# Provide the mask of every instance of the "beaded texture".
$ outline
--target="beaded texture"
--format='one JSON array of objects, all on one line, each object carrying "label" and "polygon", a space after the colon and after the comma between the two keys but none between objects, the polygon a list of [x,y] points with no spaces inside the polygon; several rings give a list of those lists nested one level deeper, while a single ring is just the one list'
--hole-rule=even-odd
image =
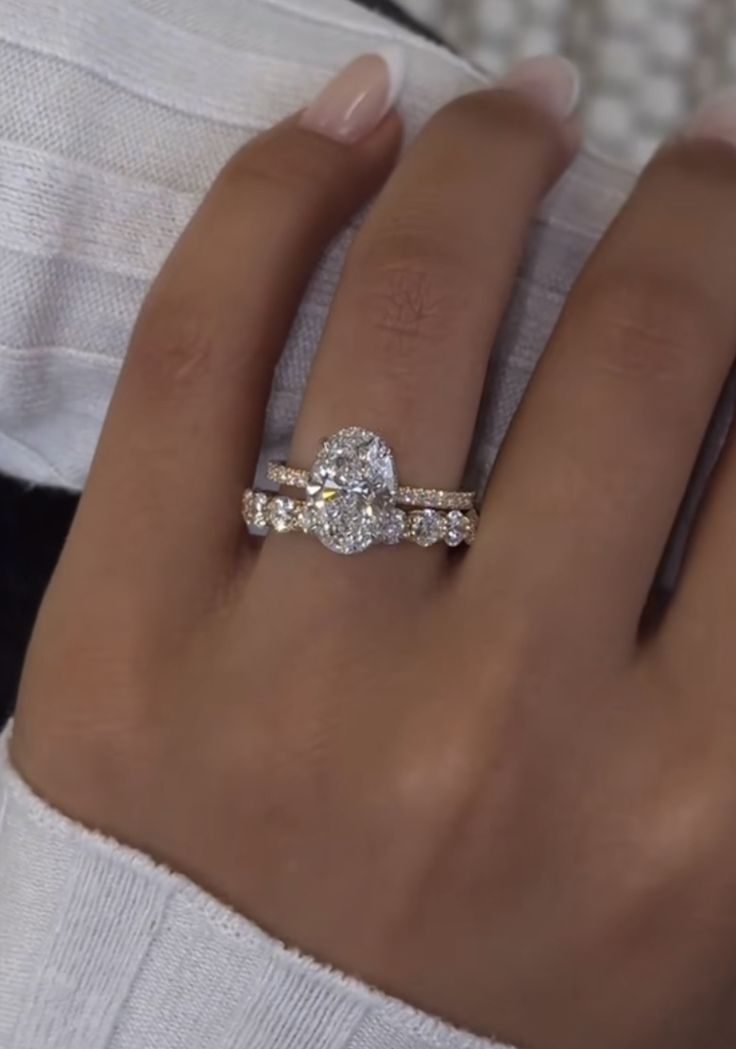
[{"label": "beaded texture", "polygon": [[[479,517],[475,509],[464,512],[453,510],[447,511],[431,507],[404,511],[399,508],[391,521],[390,533],[382,541],[387,545],[393,545],[403,541],[408,541],[425,548],[441,543],[451,547],[472,544],[476,537]],[[248,528],[260,530],[273,530],[280,534],[291,532],[312,534],[309,505],[306,501],[284,497],[280,494],[246,489],[242,503],[242,516]]]}]

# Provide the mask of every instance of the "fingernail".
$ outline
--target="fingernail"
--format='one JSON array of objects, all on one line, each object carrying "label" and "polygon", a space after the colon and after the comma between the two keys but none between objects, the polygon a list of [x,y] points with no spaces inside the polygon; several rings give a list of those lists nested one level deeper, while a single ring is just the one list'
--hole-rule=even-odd
[{"label": "fingernail", "polygon": [[691,137],[698,137],[722,139],[736,146],[736,86],[724,88],[708,97],[695,112],[685,128],[685,134]]},{"label": "fingernail", "polygon": [[405,54],[401,48],[392,46],[376,52],[360,56],[337,74],[303,113],[300,121],[302,126],[342,142],[356,142],[374,130],[394,105],[402,89],[405,72]]},{"label": "fingernail", "polygon": [[532,57],[524,60],[517,64],[498,82],[498,86],[517,91],[543,107],[547,111],[560,120],[567,120],[575,110],[580,96],[581,84],[580,75],[575,65],[566,57],[554,55]]}]

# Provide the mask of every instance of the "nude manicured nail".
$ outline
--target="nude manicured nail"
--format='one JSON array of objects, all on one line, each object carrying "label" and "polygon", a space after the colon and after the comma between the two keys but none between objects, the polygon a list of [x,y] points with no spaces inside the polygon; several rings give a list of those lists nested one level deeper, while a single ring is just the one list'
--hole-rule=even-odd
[{"label": "nude manicured nail", "polygon": [[722,139],[736,146],[736,86],[730,86],[716,92],[706,99],[696,111],[685,128],[685,134],[690,137],[698,137]]},{"label": "nude manicured nail", "polygon": [[499,81],[498,86],[517,91],[539,104],[554,116],[563,121],[568,119],[576,108],[580,94],[580,75],[574,64],[565,57],[554,55],[531,57],[518,63]]},{"label": "nude manicured nail", "polygon": [[389,47],[380,51],[357,58],[335,76],[301,116],[301,126],[342,142],[356,142],[374,130],[394,105],[403,85],[405,70],[405,53],[398,47]]}]

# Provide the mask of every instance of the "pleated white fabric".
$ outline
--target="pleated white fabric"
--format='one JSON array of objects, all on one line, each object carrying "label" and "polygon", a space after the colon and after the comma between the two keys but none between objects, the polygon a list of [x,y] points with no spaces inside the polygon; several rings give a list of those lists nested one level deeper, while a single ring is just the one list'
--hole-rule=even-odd
[{"label": "pleated white fabric", "polygon": [[468,1035],[285,947],[181,877],[153,863],[148,857],[82,828],[36,798],[9,766],[5,739],[0,739],[0,1046],[4,1049],[504,1049],[498,1043]]},{"label": "pleated white fabric", "polygon": [[[338,67],[357,54],[399,39],[410,57],[406,115],[411,133],[444,101],[482,81],[458,59],[343,0],[36,0],[0,0],[0,470],[34,481],[72,488],[82,487],[134,319],[148,284],[221,165],[250,136],[306,103]],[[268,440],[283,439],[291,424],[302,384],[323,323],[348,235],[336,244],[315,281],[286,354],[269,423]]]},{"label": "pleated white fabric", "polygon": [[[308,101],[332,71],[354,55],[399,38],[408,51],[408,82],[402,105],[411,135],[444,101],[485,81],[462,61],[343,0],[91,0],[0,0],[0,469],[32,481],[78,489],[83,484],[131,328],[145,290],[220,166],[248,137]],[[491,429],[482,435],[479,456],[487,467],[576,267],[625,191],[627,177],[612,171],[603,179],[604,191],[590,192],[602,177],[597,165],[584,178],[573,179],[574,205],[564,211],[564,228],[551,238],[548,224],[540,225],[542,262],[527,274],[509,333],[499,349]],[[351,231],[335,244],[318,273],[296,324],[277,377],[266,434],[269,451],[284,451]]]}]

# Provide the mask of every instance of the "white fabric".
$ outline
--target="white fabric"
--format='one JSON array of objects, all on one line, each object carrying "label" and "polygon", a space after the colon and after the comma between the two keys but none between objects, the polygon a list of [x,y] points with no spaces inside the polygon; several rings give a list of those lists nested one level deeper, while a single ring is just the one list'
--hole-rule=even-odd
[{"label": "white fabric", "polygon": [[[307,102],[335,69],[354,56],[396,39],[404,40],[409,56],[408,123],[414,131],[444,100],[481,82],[462,62],[343,0],[32,0],[0,0],[0,470],[37,482],[77,488],[83,484],[130,331],[147,286],[221,165],[251,135]],[[293,415],[293,405],[320,330],[345,244],[344,237],[329,257],[303,311],[282,370],[271,432],[283,435]]]},{"label": "white fabric", "polygon": [[4,1049],[504,1049],[496,1043],[465,1034],[283,946],[177,874],[156,865],[148,857],[82,828],[35,797],[8,765],[6,739],[0,740],[0,1046]]}]

